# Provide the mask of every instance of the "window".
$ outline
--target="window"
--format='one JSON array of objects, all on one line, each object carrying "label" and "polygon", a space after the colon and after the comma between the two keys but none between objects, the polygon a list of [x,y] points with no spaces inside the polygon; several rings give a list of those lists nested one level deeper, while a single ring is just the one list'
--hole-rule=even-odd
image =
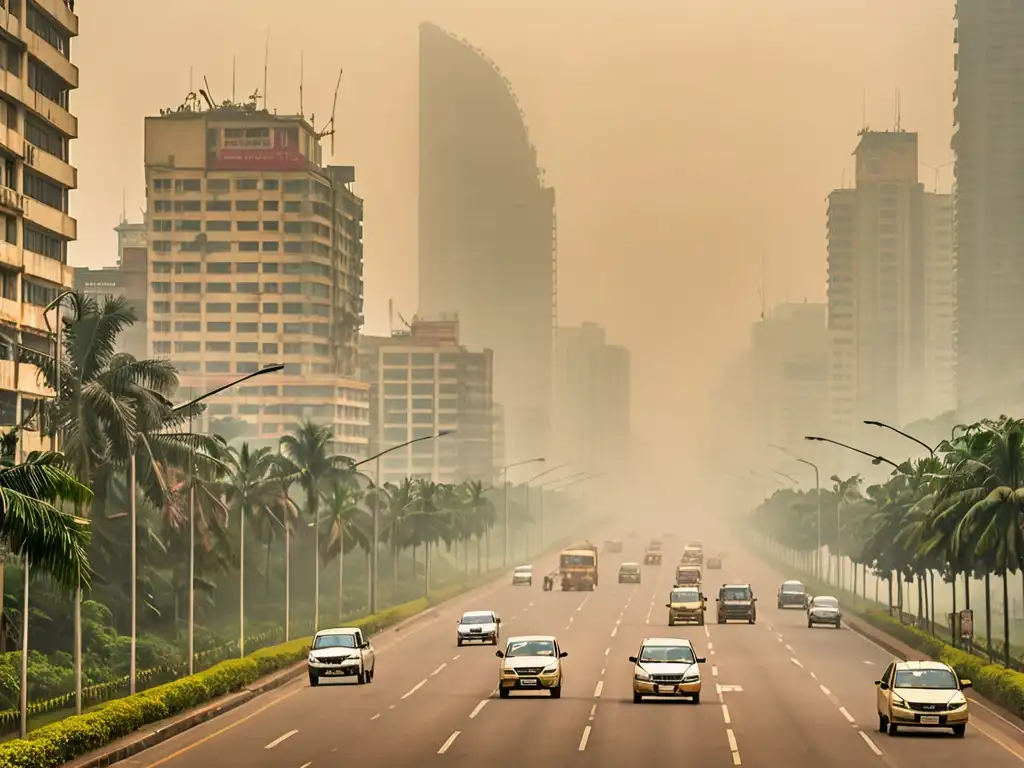
[{"label": "window", "polygon": [[197,294],[201,293],[201,284],[198,282],[183,282],[174,284],[174,292],[180,294]]},{"label": "window", "polygon": [[258,352],[258,342],[238,342],[236,345],[236,352],[244,354],[253,354]]},{"label": "window", "polygon": [[231,331],[231,322],[214,321],[216,322],[207,322],[206,327],[207,332],[216,333],[226,333]]},{"label": "window", "polygon": [[279,181],[276,179],[265,179],[263,182],[263,189],[266,191],[277,191],[279,188]]},{"label": "window", "polygon": [[171,348],[171,341],[153,341],[153,354],[158,355],[165,355],[170,354]]},{"label": "window", "polygon": [[206,200],[206,210],[209,212],[227,212],[231,211],[231,202],[227,200]]},{"label": "window", "polygon": [[240,200],[236,202],[236,210],[240,212],[253,212],[259,210],[259,201],[253,200]]},{"label": "window", "polygon": [[175,302],[174,309],[176,313],[197,314],[201,312],[201,306],[199,302],[193,301],[189,301],[187,302]]},{"label": "window", "polygon": [[179,193],[186,192],[197,192],[201,191],[201,180],[198,178],[190,178],[186,179],[174,179],[174,190]]},{"label": "window", "polygon": [[153,181],[153,188],[155,192],[171,192],[171,179],[167,178],[155,178]]},{"label": "window", "polygon": [[57,287],[32,280],[24,277],[22,286],[23,296],[23,301],[36,306],[45,307],[55,300],[58,294]]},{"label": "window", "polygon": [[279,272],[279,264],[275,262],[266,262],[262,264],[262,271],[265,273],[275,273],[275,274]]},{"label": "window", "polygon": [[304,180],[288,180],[284,182],[284,192],[287,194],[299,194],[308,192],[309,185],[307,180],[303,179]]},{"label": "window", "polygon": [[309,323],[284,323],[284,334],[297,334],[310,333]]},{"label": "window", "polygon": [[279,230],[279,222],[275,220],[266,220],[262,222],[263,230],[266,231],[273,231],[275,232]]},{"label": "window", "polygon": [[302,293],[302,283],[285,283],[283,292],[287,295],[294,295]]},{"label": "window", "polygon": [[297,213],[301,212],[301,203],[297,201],[286,201],[284,204],[284,211],[290,213]]},{"label": "window", "polygon": [[171,212],[172,208],[172,202],[169,200],[162,200],[158,199],[154,201],[154,213],[164,213]]},{"label": "window", "polygon": [[207,273],[212,274],[227,274],[231,272],[231,262],[214,262],[212,263],[207,263]]},{"label": "window", "polygon": [[254,282],[239,282],[236,287],[236,292],[241,293],[259,293],[258,283]]},{"label": "window", "polygon": [[230,352],[231,348],[231,342],[227,341],[207,341],[205,344],[205,348],[207,352],[216,352],[221,353],[226,352]]},{"label": "window", "polygon": [[199,321],[176,321],[174,325],[176,331],[183,332],[199,332],[201,329],[201,325]]},{"label": "window", "polygon": [[299,342],[286,342],[284,345],[284,355],[302,355],[305,351],[305,345]]},{"label": "window", "polygon": [[226,361],[207,361],[206,366],[206,371],[209,373],[230,373],[230,364]]},{"label": "window", "polygon": [[235,183],[236,191],[249,191],[258,189],[258,179],[237,179]]},{"label": "window", "polygon": [[26,25],[31,31],[44,40],[66,59],[70,59],[70,36],[45,13],[38,8],[35,3],[29,0],[27,7]]},{"label": "window", "polygon": [[[54,233],[35,227],[26,221],[24,225],[24,248],[30,251],[61,262],[66,264],[66,241]],[[154,248],[154,252],[160,249]]]},{"label": "window", "polygon": [[263,210],[270,212],[275,212],[279,210],[279,202],[276,200],[263,200]]},{"label": "window", "polygon": [[226,282],[212,282],[207,284],[207,293],[232,293],[232,287],[230,283]]},{"label": "window", "polygon": [[278,324],[275,322],[263,322],[262,325],[262,333],[278,333]]},{"label": "window", "polygon": [[227,192],[230,190],[230,179],[207,179],[207,191],[212,193],[214,192],[218,193]]},{"label": "window", "polygon": [[31,116],[27,116],[25,122],[25,138],[33,145],[65,162],[68,160],[68,141],[62,134]]},{"label": "window", "polygon": [[273,354],[275,355],[279,353],[279,347],[278,343],[262,343],[262,350],[263,354]]},{"label": "window", "polygon": [[258,231],[259,229],[260,222],[256,221],[237,221],[237,227],[238,231]]},{"label": "window", "polygon": [[197,200],[177,200],[173,202],[173,210],[176,212],[197,212],[201,211],[201,203]]},{"label": "window", "polygon": [[408,353],[383,353],[383,365],[408,365]]},{"label": "window", "polygon": [[153,321],[153,329],[155,333],[169,333],[171,330],[171,321]]},{"label": "window", "polygon": [[154,293],[171,293],[171,282],[151,282],[151,288]]},{"label": "window", "polygon": [[68,102],[69,86],[61,77],[30,55],[29,60],[29,87],[34,91],[53,102],[64,109],[68,109]]},{"label": "window", "polygon": [[180,262],[175,264],[174,271],[177,274],[200,274],[201,264],[197,262]]},{"label": "window", "polygon": [[171,310],[171,303],[168,301],[154,301],[152,305],[154,314],[168,314]]},{"label": "window", "polygon": [[247,313],[258,314],[259,310],[259,304],[256,302],[244,302],[236,304],[236,311],[240,313]]},{"label": "window", "polygon": [[24,194],[29,197],[66,213],[67,207],[66,201],[67,197],[65,188],[53,182],[46,178],[26,169],[24,173]]},{"label": "window", "polygon": [[236,268],[237,272],[243,274],[253,274],[258,272],[258,268],[259,266],[257,262],[238,262]]},{"label": "window", "polygon": [[292,234],[301,234],[305,229],[305,222],[287,221],[284,224],[284,232]]},{"label": "window", "polygon": [[413,409],[420,410],[433,410],[433,398],[413,398],[412,405]]},{"label": "window", "polygon": [[171,250],[171,241],[165,240],[153,240],[151,243],[152,250],[156,253],[169,253]]},{"label": "window", "polygon": [[384,385],[384,395],[405,396],[408,394],[408,384],[400,384],[390,383]]},{"label": "window", "polygon": [[174,349],[175,353],[196,353],[200,351],[200,342],[196,341],[174,341]]},{"label": "window", "polygon": [[303,314],[303,303],[284,303],[283,308],[283,314]]},{"label": "window", "polygon": [[201,226],[202,222],[199,220],[175,220],[175,231],[192,232],[197,232],[201,231]]},{"label": "window", "polygon": [[279,314],[279,307],[278,303],[274,302],[270,302],[262,304],[262,312],[266,314]]},{"label": "window", "polygon": [[206,222],[206,231],[215,231],[219,232],[230,231],[230,221],[222,221],[210,220]]},{"label": "window", "polygon": [[434,353],[414,353],[412,356],[412,366],[434,366]]},{"label": "window", "polygon": [[259,243],[256,241],[243,241],[238,243],[238,250],[241,252],[254,252],[259,250]]},{"label": "window", "polygon": [[152,221],[152,231],[157,232],[172,232],[173,224],[172,220],[166,219],[158,219]]},{"label": "window", "polygon": [[265,282],[262,287],[263,293],[280,293],[279,283],[275,282]]},{"label": "window", "polygon": [[230,313],[232,304],[224,302],[211,302],[206,305],[206,310],[208,314],[219,314]]},{"label": "window", "polygon": [[284,251],[287,253],[302,253],[307,252],[306,243],[294,241],[285,242]]},{"label": "window", "polygon": [[206,247],[207,253],[214,253],[227,252],[231,250],[230,243],[231,242],[225,241],[212,240],[207,242]]},{"label": "window", "polygon": [[264,241],[262,244],[262,252],[279,252],[279,242],[275,241]]},{"label": "window", "polygon": [[252,322],[245,322],[243,323],[236,323],[236,331],[239,333],[258,333],[258,323]]}]

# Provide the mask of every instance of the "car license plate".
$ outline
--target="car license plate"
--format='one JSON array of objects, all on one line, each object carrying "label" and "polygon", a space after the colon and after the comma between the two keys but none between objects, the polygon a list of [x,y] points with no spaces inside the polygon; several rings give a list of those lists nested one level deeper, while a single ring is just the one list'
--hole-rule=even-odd
[{"label": "car license plate", "polygon": [[535,687],[538,683],[538,679],[521,679],[519,684],[525,687]]},{"label": "car license plate", "polygon": [[935,715],[922,715],[920,719],[921,724],[928,725],[939,725],[940,720],[939,716]]},{"label": "car license plate", "polygon": [[327,669],[321,673],[327,676],[340,676],[346,674],[346,671],[342,669]]},{"label": "car license plate", "polygon": [[673,685],[656,685],[656,693],[674,693],[677,687]]}]

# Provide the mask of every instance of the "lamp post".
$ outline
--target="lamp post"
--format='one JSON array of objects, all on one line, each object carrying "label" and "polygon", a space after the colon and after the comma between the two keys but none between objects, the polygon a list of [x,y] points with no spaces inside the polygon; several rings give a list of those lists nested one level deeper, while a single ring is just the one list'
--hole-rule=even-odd
[{"label": "lamp post", "polygon": [[[188,638],[188,669],[191,676],[194,672],[195,586],[195,517],[194,462],[191,462],[189,477],[189,573],[187,634]],[[131,640],[131,686],[133,691],[135,684],[135,663],[137,639],[137,628],[135,619],[136,601],[136,583],[137,579],[135,546],[136,514],[134,476],[135,457],[133,449],[132,461],[131,516],[132,542],[131,589],[132,613]],[[284,370],[284,364],[274,364],[248,374],[172,408],[172,413],[189,410],[207,399],[256,377]],[[240,626],[244,631],[244,600],[240,599]],[[190,434],[192,427],[192,416],[190,412],[189,419]]]},{"label": "lamp post", "polygon": [[814,471],[817,508],[817,546],[815,558],[815,578],[820,581],[821,577],[822,521],[822,513],[820,479],[819,467],[815,463],[795,455],[783,446],[773,444],[769,444],[770,447],[781,451],[798,462],[811,467]]},{"label": "lamp post", "polygon": [[[569,466],[568,461],[552,468],[544,470],[526,481],[526,510],[527,524],[529,520],[530,501],[531,493],[530,484],[539,478]],[[540,535],[541,545],[540,549],[543,550],[544,544],[543,515],[543,485],[541,486],[541,530]],[[527,535],[526,552],[528,558],[529,550],[528,528]]]},{"label": "lamp post", "polygon": [[454,429],[441,430],[434,434],[416,438],[388,448],[374,455],[353,464],[353,468],[371,462],[375,463],[374,478],[375,490],[372,517],[371,574],[369,588],[369,611],[372,615],[377,612],[378,591],[379,510],[380,480],[381,469],[380,464],[381,457],[387,454],[418,442],[437,439],[455,433]]},{"label": "lamp post", "polygon": [[545,489],[548,485],[561,483],[576,478],[581,478],[589,473],[584,471],[573,474],[566,477],[552,479],[540,484],[538,487],[541,491],[540,496],[540,516],[541,538],[541,552],[546,545],[546,528],[545,505]]},{"label": "lamp post", "polygon": [[547,460],[543,457],[538,457],[513,463],[502,467],[501,472],[502,476],[504,532],[503,535],[503,567],[508,567],[509,551],[509,526],[508,503],[508,492],[507,473],[509,469],[534,463],[542,463]]}]

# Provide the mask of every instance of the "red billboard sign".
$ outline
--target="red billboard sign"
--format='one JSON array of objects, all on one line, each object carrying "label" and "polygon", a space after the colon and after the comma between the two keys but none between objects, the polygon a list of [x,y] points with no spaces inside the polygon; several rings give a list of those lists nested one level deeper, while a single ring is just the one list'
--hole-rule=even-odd
[{"label": "red billboard sign", "polygon": [[308,165],[307,159],[300,151],[298,145],[298,133],[295,127],[287,128],[224,129],[220,138],[212,164],[214,170],[252,170],[256,171],[275,170],[301,170]]}]

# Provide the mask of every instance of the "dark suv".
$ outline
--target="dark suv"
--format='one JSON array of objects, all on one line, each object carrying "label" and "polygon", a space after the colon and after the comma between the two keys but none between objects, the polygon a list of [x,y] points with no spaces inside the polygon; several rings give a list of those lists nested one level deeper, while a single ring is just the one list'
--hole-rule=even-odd
[{"label": "dark suv", "polygon": [[724,624],[728,621],[746,621],[750,624],[754,624],[756,620],[756,604],[757,600],[749,584],[723,584],[719,591],[716,603],[717,623]]},{"label": "dark suv", "polygon": [[780,609],[791,607],[796,607],[804,609],[807,607],[808,599],[806,588],[801,582],[793,580],[784,582],[779,587],[777,607]]}]

